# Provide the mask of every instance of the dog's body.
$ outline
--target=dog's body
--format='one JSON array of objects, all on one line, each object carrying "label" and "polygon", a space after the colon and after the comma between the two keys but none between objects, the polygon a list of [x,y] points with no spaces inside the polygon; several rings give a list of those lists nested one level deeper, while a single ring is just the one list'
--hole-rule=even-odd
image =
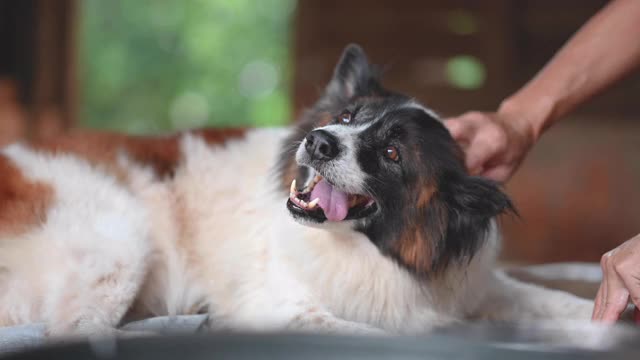
[{"label": "dog's body", "polygon": [[[499,245],[495,216],[511,208],[508,199],[492,184],[464,175],[455,145],[432,113],[411,100],[376,87],[362,93],[369,75],[361,49],[348,48],[325,95],[298,128],[196,134],[154,140],[117,137],[102,140],[84,137],[35,147],[12,145],[0,154],[0,326],[46,321],[52,334],[100,332],[115,328],[127,314],[136,317],[209,311],[213,326],[241,330],[288,330],[363,333],[419,333],[440,325],[480,318],[507,321],[534,319],[589,319],[592,303],[567,294],[515,282],[492,270]],[[381,158],[364,149],[385,136]],[[329,194],[330,201],[309,199],[314,194]],[[288,183],[296,177],[304,188],[293,185],[287,197]],[[436,160],[416,162],[427,153]],[[347,92],[345,99],[335,99],[339,91]],[[389,141],[383,133],[398,136]]]}]

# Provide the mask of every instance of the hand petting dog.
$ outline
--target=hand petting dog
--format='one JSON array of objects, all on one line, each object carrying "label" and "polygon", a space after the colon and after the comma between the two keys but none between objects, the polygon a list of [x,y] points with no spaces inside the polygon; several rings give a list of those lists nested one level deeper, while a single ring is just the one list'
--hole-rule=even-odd
[{"label": "hand petting dog", "polygon": [[519,166],[534,143],[534,132],[528,121],[523,117],[501,109],[494,113],[476,112],[469,112],[455,118],[448,119],[445,124],[452,136],[460,145],[466,153],[466,165],[471,175],[480,175],[499,182],[504,182],[509,179]]}]

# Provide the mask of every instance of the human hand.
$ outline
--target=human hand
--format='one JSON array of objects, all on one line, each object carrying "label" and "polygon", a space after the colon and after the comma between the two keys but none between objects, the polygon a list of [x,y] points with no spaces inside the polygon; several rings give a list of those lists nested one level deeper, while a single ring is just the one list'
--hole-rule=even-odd
[{"label": "human hand", "polygon": [[636,322],[640,320],[640,316],[637,309],[640,308],[640,234],[620,245],[615,249],[604,254],[601,260],[601,265],[603,273],[603,278],[595,300],[595,304],[592,316],[592,320],[610,323],[617,321],[622,313],[627,307],[630,299],[636,307],[635,318]]},{"label": "human hand", "polygon": [[499,111],[497,112],[469,112],[455,118],[447,119],[444,124],[449,130],[452,136],[460,145],[465,152],[466,166],[471,175],[480,175],[501,182],[508,180],[518,167],[535,141],[533,128],[524,117],[513,114]]}]

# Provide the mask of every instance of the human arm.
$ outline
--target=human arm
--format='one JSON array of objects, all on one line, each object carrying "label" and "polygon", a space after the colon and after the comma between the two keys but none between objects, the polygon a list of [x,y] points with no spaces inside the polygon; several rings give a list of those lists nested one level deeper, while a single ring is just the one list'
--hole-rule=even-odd
[{"label": "human arm", "polygon": [[640,66],[640,0],[614,0],[590,19],[565,45],[539,73],[522,88],[502,102],[498,110],[492,113],[471,112],[445,122],[453,136],[465,149],[467,167],[472,174],[483,175],[498,181],[507,181],[519,165],[528,151],[538,140],[544,131],[574,109]]}]

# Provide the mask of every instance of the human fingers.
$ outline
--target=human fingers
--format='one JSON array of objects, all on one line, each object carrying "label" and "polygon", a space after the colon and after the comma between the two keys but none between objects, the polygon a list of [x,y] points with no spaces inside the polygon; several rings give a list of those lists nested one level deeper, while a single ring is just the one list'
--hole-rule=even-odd
[{"label": "human fingers", "polygon": [[603,302],[604,291],[603,286],[605,286],[601,283],[597,292],[594,302],[594,307],[592,313],[592,320],[597,320],[601,311],[602,306]]},{"label": "human fingers", "polygon": [[463,116],[455,118],[451,118],[444,121],[444,125],[448,130],[453,138],[458,142],[468,143],[476,129],[474,122]]},{"label": "human fingers", "polygon": [[607,293],[607,283],[608,263],[610,259],[611,252],[607,252],[601,257],[600,264],[602,273],[602,277],[601,284],[599,289],[600,297],[600,302],[598,308],[594,309],[594,313],[593,320],[596,321],[600,321],[602,314]]},{"label": "human fingers", "polygon": [[606,281],[606,294],[604,301],[603,308],[601,312],[600,321],[607,323],[615,323],[619,318],[621,313],[626,309],[629,299],[629,291],[616,268],[615,263],[612,258],[606,265],[607,266]]}]

